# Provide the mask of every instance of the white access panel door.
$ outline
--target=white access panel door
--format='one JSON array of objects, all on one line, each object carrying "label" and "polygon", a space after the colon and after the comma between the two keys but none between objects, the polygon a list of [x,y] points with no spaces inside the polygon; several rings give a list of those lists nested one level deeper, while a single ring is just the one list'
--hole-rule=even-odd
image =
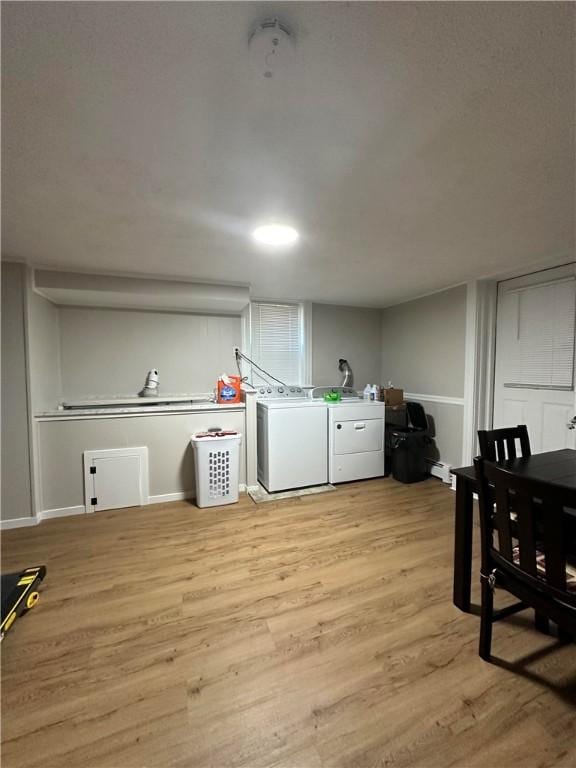
[{"label": "white access panel door", "polygon": [[133,449],[116,449],[97,451],[88,451],[84,453],[85,500],[87,512],[138,506],[148,503],[148,448],[135,448]]},{"label": "white access panel door", "polygon": [[501,282],[498,289],[493,427],[497,428],[527,424],[533,453],[576,447],[576,431],[567,428],[575,413],[574,368],[574,325],[576,310],[576,291],[575,264]]},{"label": "white access panel door", "polygon": [[261,480],[269,492],[306,487],[328,483],[328,450],[327,407],[303,407],[269,408],[265,417],[267,453],[267,473],[261,476]]}]

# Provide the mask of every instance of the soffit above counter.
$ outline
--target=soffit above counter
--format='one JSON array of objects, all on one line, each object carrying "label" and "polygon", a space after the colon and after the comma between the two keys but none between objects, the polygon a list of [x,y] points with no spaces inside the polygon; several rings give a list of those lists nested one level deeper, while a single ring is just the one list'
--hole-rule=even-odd
[{"label": "soffit above counter", "polygon": [[222,315],[239,315],[250,301],[249,286],[243,286],[103,275],[45,270],[34,270],[34,290],[56,305],[73,306],[85,306],[99,308],[134,309]]}]

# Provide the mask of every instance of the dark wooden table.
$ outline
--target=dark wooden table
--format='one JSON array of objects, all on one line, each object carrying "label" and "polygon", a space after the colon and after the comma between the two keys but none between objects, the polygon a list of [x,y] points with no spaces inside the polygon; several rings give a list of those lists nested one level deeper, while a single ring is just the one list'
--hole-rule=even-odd
[{"label": "dark wooden table", "polygon": [[[451,470],[456,477],[456,492],[453,603],[463,611],[470,612],[471,606],[470,600],[471,586],[473,519],[473,497],[477,490],[474,465]],[[564,449],[503,462],[503,466],[517,474],[534,479],[550,482],[571,489],[576,489],[576,450]],[[576,517],[576,511],[570,510],[569,515]]]}]

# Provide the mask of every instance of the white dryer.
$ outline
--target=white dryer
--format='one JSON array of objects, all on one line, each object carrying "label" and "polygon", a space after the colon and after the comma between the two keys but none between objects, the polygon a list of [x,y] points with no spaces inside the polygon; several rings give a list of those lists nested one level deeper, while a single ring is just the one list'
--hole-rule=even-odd
[{"label": "white dryer", "polygon": [[384,446],[385,420],[385,405],[380,402],[357,400],[342,400],[344,401],[328,405],[328,432],[329,448],[328,452],[329,470],[328,475],[330,484],[384,476],[385,463]]},{"label": "white dryer", "polygon": [[325,402],[308,398],[302,389],[295,387],[268,387],[259,389],[257,407],[257,436],[258,480],[270,492],[293,489],[328,483],[328,427],[327,406]]}]

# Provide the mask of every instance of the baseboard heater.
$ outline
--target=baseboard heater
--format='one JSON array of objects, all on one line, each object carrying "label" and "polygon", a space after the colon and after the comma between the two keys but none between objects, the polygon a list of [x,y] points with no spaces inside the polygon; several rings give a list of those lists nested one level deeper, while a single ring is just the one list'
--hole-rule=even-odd
[{"label": "baseboard heater", "polygon": [[437,477],[447,484],[452,484],[451,466],[447,464],[427,459],[426,461],[431,475]]}]

